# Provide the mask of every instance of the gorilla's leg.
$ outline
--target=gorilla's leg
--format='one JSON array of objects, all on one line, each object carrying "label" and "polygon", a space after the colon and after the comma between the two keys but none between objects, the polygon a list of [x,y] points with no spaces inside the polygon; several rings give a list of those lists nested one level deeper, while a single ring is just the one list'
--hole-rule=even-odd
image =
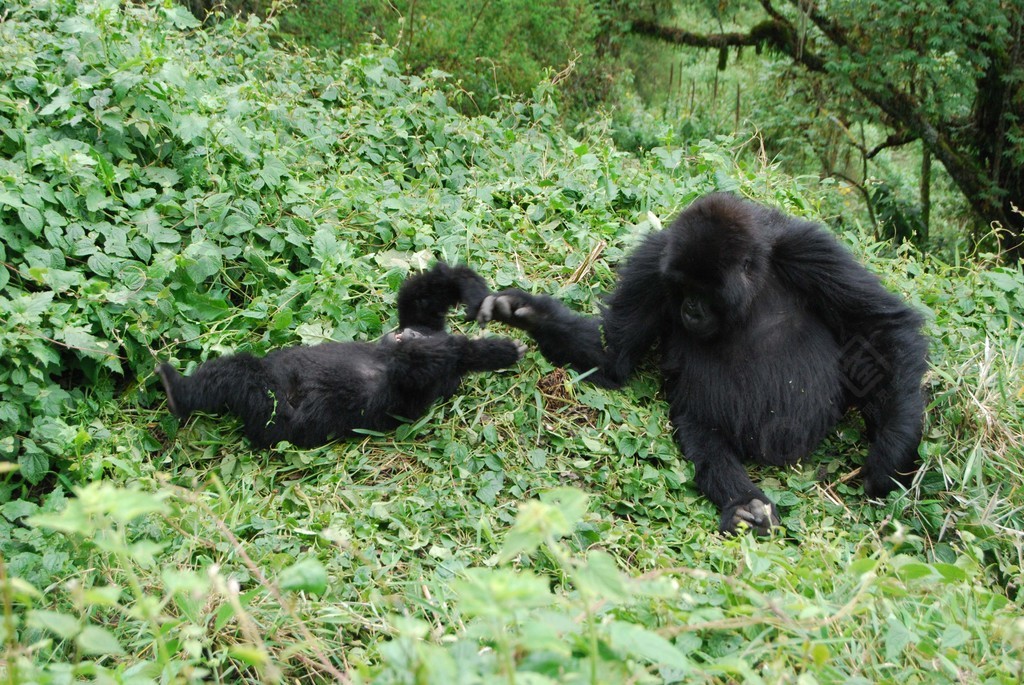
[{"label": "gorilla's leg", "polygon": [[686,457],[694,463],[696,485],[721,511],[719,529],[725,533],[735,533],[741,524],[745,524],[759,534],[766,534],[772,526],[780,522],[775,505],[752,481],[737,455],[719,435],[709,429],[694,426],[683,417],[673,419],[677,438]]},{"label": "gorilla's leg", "polygon": [[215,358],[204,363],[191,376],[185,377],[180,374],[167,362],[156,368],[167,394],[167,404],[172,414],[182,420],[186,419],[194,412],[229,412],[242,418],[248,426],[250,422],[266,424],[274,414],[275,402],[272,379],[268,376],[261,360],[245,352]]},{"label": "gorilla's leg", "polygon": [[462,303],[466,305],[468,319],[475,319],[481,302],[490,291],[481,277],[466,266],[451,267],[440,261],[432,269],[410,277],[404,281],[399,291],[397,299],[400,330],[412,327],[426,331],[441,332],[445,330],[445,319],[450,308]]},{"label": "gorilla's leg", "polygon": [[580,372],[597,369],[588,379],[596,384],[612,387],[620,385],[624,379],[614,380],[607,377],[604,371],[607,357],[602,341],[600,319],[578,315],[554,298],[544,295],[532,295],[517,289],[510,289],[488,296],[482,303],[477,318],[483,326],[490,321],[497,321],[527,331],[535,341],[542,354],[552,363],[559,366],[570,366]]}]

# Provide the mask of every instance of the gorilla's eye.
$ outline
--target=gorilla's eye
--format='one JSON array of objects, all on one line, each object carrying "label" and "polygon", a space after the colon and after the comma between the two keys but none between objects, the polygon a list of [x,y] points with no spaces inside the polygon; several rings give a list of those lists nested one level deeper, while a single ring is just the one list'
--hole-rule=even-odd
[{"label": "gorilla's eye", "polygon": [[749,273],[753,270],[754,266],[754,259],[749,257],[743,262],[743,268],[744,272]]}]

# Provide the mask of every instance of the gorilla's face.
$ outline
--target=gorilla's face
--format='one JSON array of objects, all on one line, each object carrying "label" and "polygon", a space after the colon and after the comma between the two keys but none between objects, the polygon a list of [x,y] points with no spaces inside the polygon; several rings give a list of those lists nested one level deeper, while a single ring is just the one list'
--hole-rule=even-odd
[{"label": "gorilla's face", "polygon": [[768,248],[758,236],[748,217],[734,217],[718,212],[710,216],[698,211],[683,216],[668,229],[671,233],[662,259],[661,270],[670,297],[674,299],[679,318],[685,330],[698,339],[710,340],[725,334],[732,328],[744,326],[749,318],[768,271]]},{"label": "gorilla's face", "polygon": [[419,331],[411,327],[408,327],[390,332],[384,335],[381,340],[385,344],[394,344],[422,337],[426,337],[427,333]]}]

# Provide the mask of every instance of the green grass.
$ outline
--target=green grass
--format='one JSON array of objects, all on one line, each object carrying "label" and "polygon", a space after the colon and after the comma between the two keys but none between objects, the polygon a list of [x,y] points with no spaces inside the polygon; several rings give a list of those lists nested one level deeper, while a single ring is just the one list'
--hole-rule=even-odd
[{"label": "green grass", "polygon": [[[1,676],[11,683],[268,681],[409,683],[838,682],[1018,682],[1024,648],[1020,579],[1024,544],[1023,276],[978,255],[953,266],[874,242],[852,221],[841,237],[887,284],[926,311],[933,344],[923,474],[911,491],[868,503],[852,475],[866,452],[859,420],[851,416],[804,465],[752,471],[781,507],[783,527],[770,538],[719,536],[716,511],[692,486],[692,469],[674,445],[655,370],[649,367],[619,392],[596,389],[549,365],[534,350],[512,371],[471,377],[458,396],[396,432],[309,450],[252,451],[232,420],[200,416],[180,428],[167,411],[152,368],[158,358],[186,366],[225,352],[323,340],[372,339],[394,325],[396,287],[407,274],[437,258],[469,263],[495,286],[517,285],[558,296],[589,312],[614,281],[614,267],[640,236],[703,192],[725,187],[802,216],[831,221],[846,210],[832,187],[744,164],[732,139],[677,143],[640,158],[615,150],[601,120],[575,140],[561,130],[547,88],[488,117],[466,118],[450,107],[444,81],[403,76],[387,52],[365,51],[345,60],[277,52],[258,23],[199,28],[182,11],[114,4],[23,2],[0,25],[0,262],[0,454],[6,461],[0,495]],[[475,325],[452,321],[458,330],[476,336]]]}]

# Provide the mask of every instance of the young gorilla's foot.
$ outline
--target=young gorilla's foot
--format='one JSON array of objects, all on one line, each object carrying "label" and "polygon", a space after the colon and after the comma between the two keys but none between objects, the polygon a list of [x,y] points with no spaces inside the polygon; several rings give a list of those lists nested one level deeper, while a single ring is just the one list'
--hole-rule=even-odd
[{"label": "young gorilla's foot", "polygon": [[523,356],[528,348],[525,344],[515,339],[503,337],[483,337],[469,340],[464,361],[465,368],[472,371],[498,370],[514,366]]},{"label": "young gorilla's foot", "polygon": [[741,525],[745,525],[758,535],[765,535],[769,533],[772,526],[778,525],[780,522],[775,505],[769,500],[756,497],[747,502],[734,504],[723,508],[720,524],[720,531],[729,534],[737,533]]},{"label": "young gorilla's foot", "polygon": [[175,398],[175,385],[181,378],[180,374],[170,364],[165,362],[158,365],[155,370],[160,378],[166,394],[168,408],[173,415],[182,420],[188,418],[189,412],[181,410]]}]

